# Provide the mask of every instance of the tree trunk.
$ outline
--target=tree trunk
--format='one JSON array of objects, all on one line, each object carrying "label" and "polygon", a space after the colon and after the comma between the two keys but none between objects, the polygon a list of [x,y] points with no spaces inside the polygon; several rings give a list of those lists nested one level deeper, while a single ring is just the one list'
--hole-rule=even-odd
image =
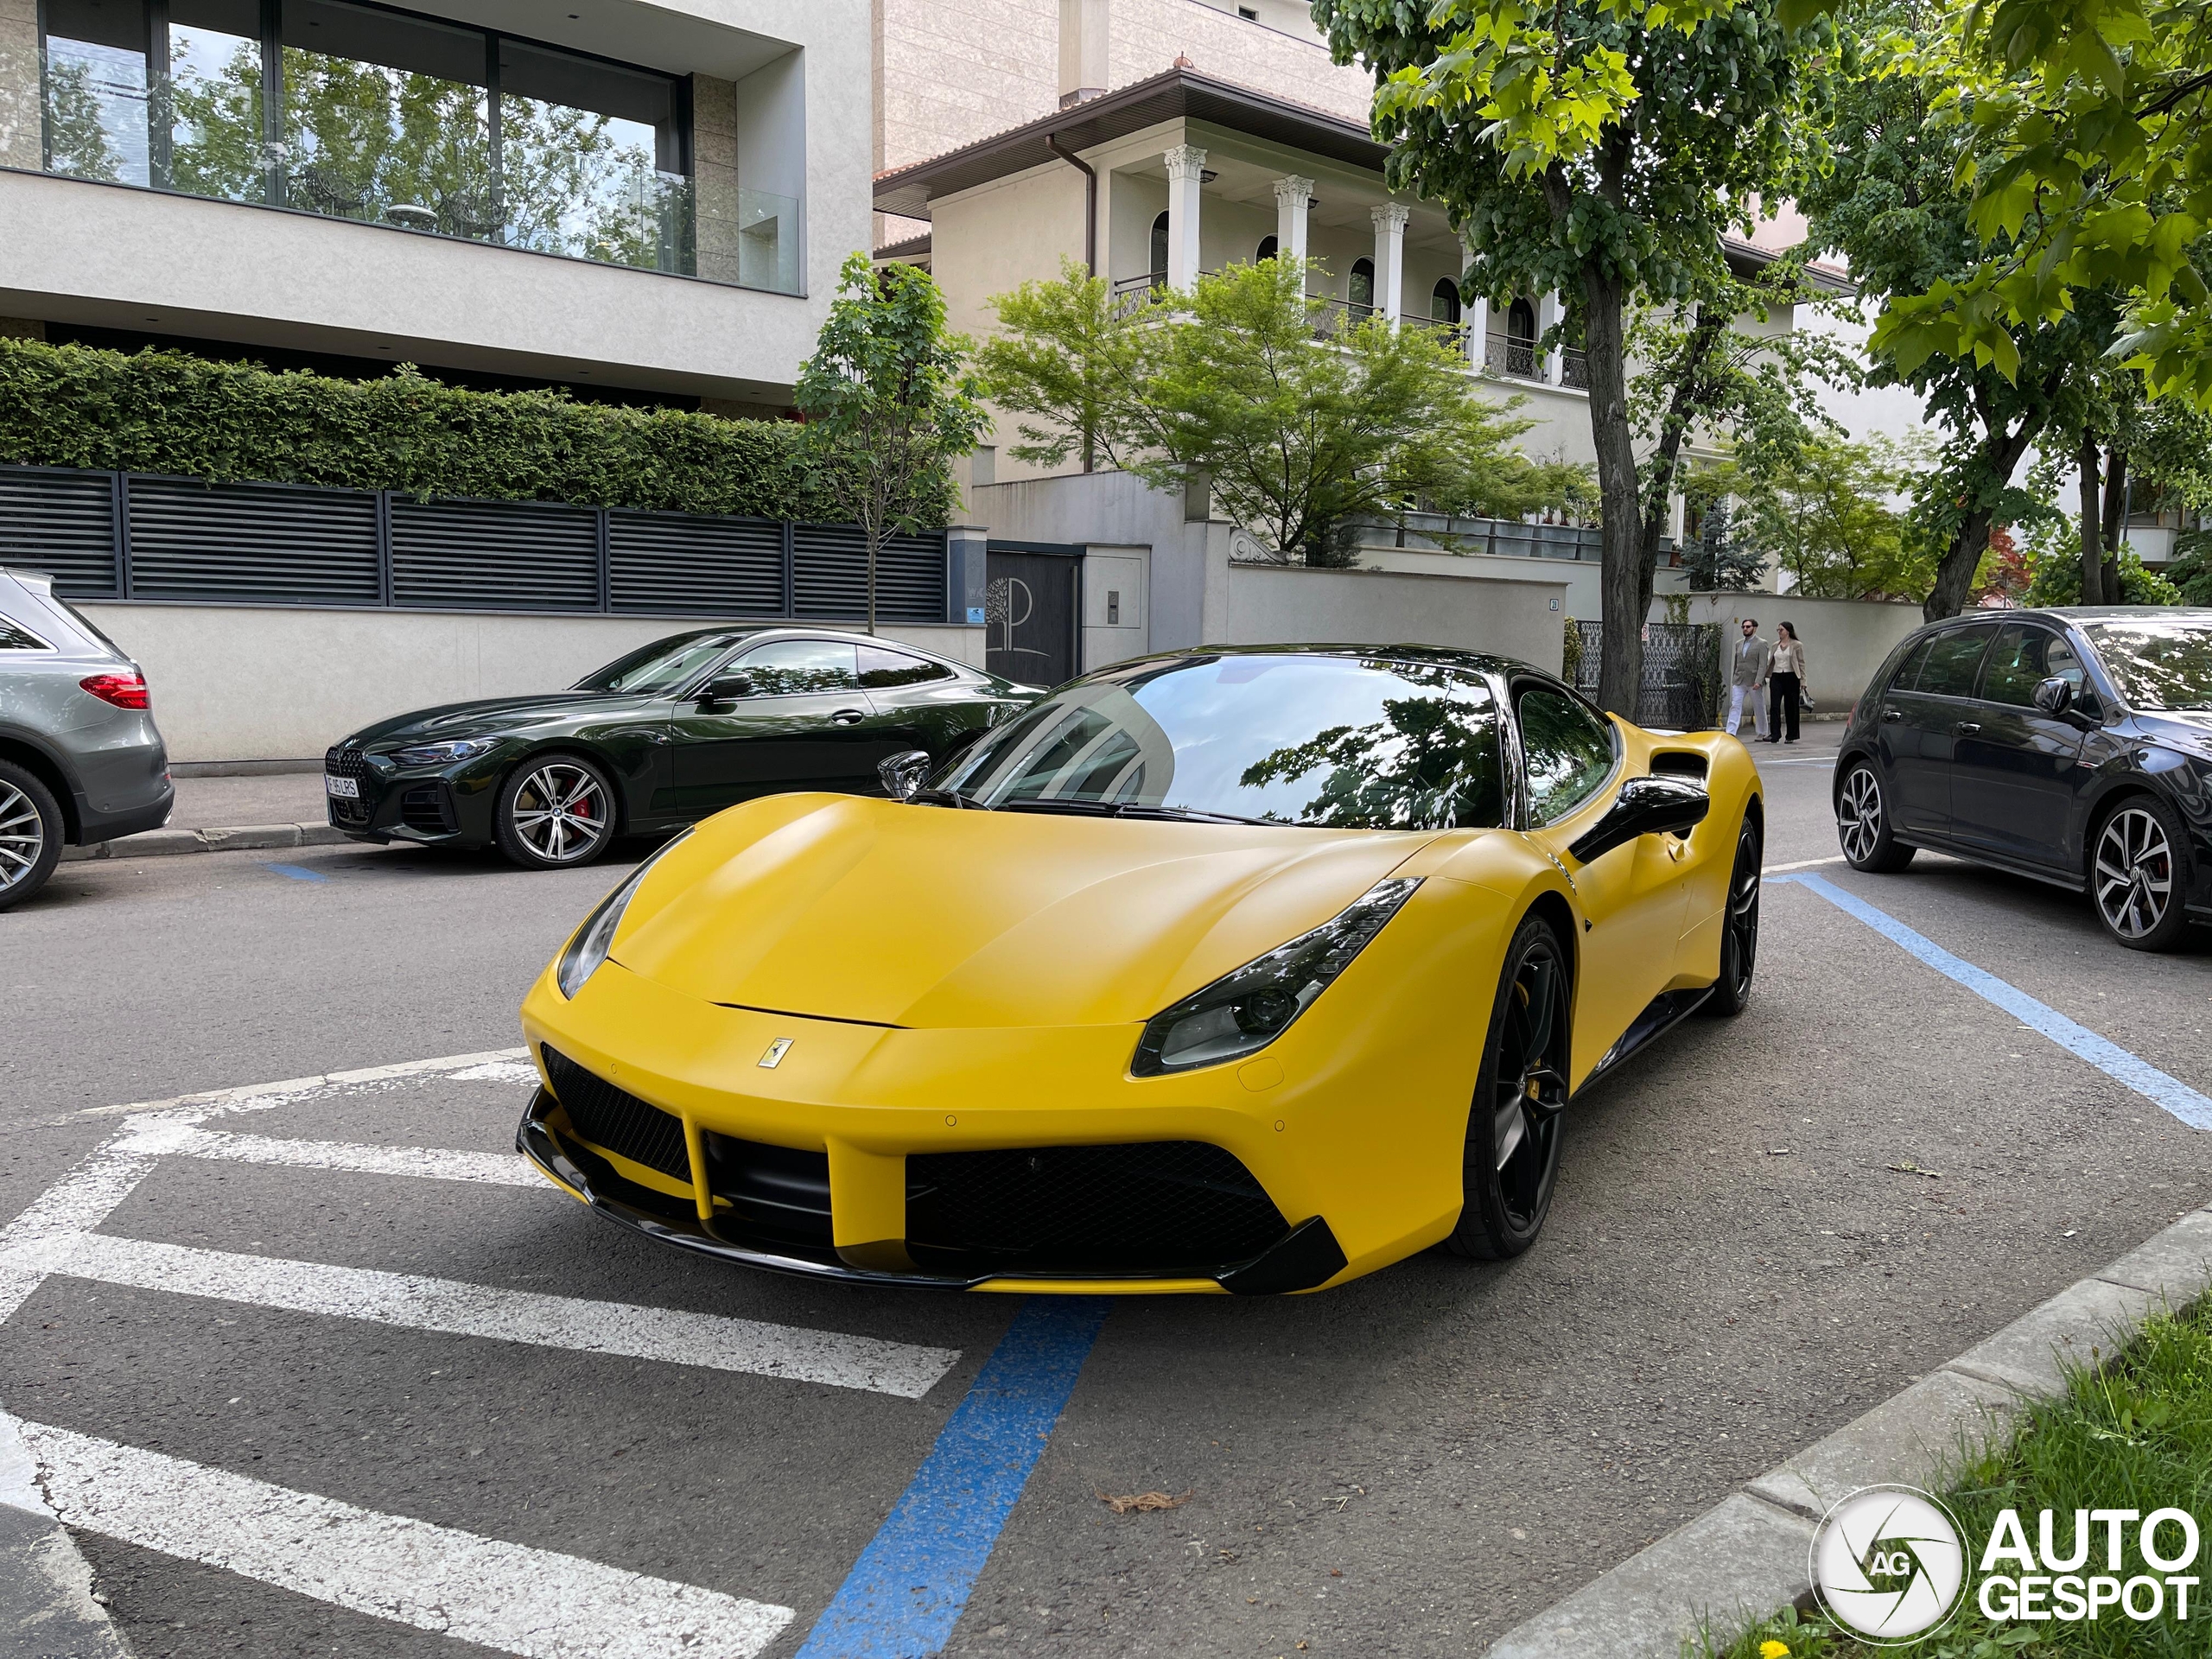
[{"label": "tree trunk", "polygon": [[2082,437],[2077,455],[2080,518],[2081,574],[2081,604],[2097,607],[2107,603],[2104,591],[2104,562],[2100,534],[2101,517],[2099,497],[2101,454],[2095,435],[2085,430]]},{"label": "tree trunk", "polygon": [[[1931,623],[1959,615],[1970,596],[1974,578],[1988,546],[1994,515],[1986,505],[1970,507],[1939,565],[1936,581],[1923,606],[1923,620]],[[2000,429],[1987,435],[1982,443],[1986,472],[2003,486],[2029,446],[2037,429],[2035,423],[2024,420],[2018,430],[2008,434]]]},{"label": "tree trunk", "polygon": [[2102,520],[2102,548],[2104,557],[2103,592],[2107,604],[2125,603],[2120,580],[2120,554],[2126,537],[2125,512],[2128,460],[2127,450],[2115,446],[2107,450]]},{"label": "tree trunk", "polygon": [[1643,668],[1643,625],[1649,612],[1650,575],[1644,556],[1644,537],[1633,431],[1626,406],[1623,285],[1591,271],[1585,274],[1585,347],[1591,420],[1601,505],[1601,587],[1603,627],[1599,693],[1600,706],[1632,721],[1636,717]]},{"label": "tree trunk", "polygon": [[872,637],[876,633],[877,585],[878,553],[882,537],[880,527],[872,523],[863,526],[867,555],[867,606],[866,632]]}]

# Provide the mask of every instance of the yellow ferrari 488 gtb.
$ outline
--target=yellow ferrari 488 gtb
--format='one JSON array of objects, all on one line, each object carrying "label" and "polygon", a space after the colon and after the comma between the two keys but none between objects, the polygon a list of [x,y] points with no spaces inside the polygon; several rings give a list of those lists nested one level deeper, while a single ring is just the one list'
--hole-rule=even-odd
[{"label": "yellow ferrari 488 gtb", "polygon": [[891,798],[783,793],[732,807],[658,850],[594,911],[528,995],[522,1018],[543,1077],[518,1143],[547,1175],[609,1218],[683,1248],[784,1271],[874,1281],[997,1290],[1285,1293],[1335,1284],[1440,1243],[1470,1257],[1510,1257],[1530,1245],[1547,1217],[1573,1097],[1692,1008],[1732,1014],[1745,1002],[1757,947],[1763,817],[1756,770],[1732,737],[1649,732],[1601,714],[1552,676],[1511,661],[1420,647],[1201,649],[1120,664],[1069,684],[986,733],[931,777],[919,753],[883,763]]}]

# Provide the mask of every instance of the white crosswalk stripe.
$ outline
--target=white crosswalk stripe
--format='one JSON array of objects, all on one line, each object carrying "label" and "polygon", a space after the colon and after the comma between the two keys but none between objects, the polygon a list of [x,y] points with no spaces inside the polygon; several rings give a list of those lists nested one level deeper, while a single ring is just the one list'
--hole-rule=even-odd
[{"label": "white crosswalk stripe", "polygon": [[158,1123],[117,1141],[118,1149],[126,1152],[182,1155],[207,1160],[527,1187],[551,1192],[557,1191],[518,1154],[315,1141],[212,1131],[181,1123]]},{"label": "white crosswalk stripe", "polygon": [[202,1465],[32,1421],[15,1425],[41,1469],[47,1498],[67,1524],[239,1574],[326,1602],[534,1659],[753,1659],[793,1618],[793,1610],[634,1573],[584,1559],[480,1536],[411,1517],[381,1513]]},{"label": "white crosswalk stripe", "polygon": [[112,1284],[445,1333],[710,1368],[919,1398],[957,1361],[957,1351],[709,1314],[517,1291],[429,1277],[211,1250],[93,1232],[43,1241],[0,1255],[0,1268],[69,1274]]}]

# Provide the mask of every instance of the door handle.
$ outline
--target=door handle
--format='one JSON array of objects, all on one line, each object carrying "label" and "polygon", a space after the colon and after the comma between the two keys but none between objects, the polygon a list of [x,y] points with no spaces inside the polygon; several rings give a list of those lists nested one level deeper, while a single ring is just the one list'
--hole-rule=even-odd
[{"label": "door handle", "polygon": [[1883,709],[1882,720],[1885,722],[1896,722],[1902,720],[1902,710],[1892,707]]},{"label": "door handle", "polygon": [[862,710],[848,709],[834,712],[830,717],[830,724],[840,726],[852,726],[861,722],[867,717]]},{"label": "door handle", "polygon": [[1964,721],[1959,724],[1955,729],[1959,735],[1968,735],[1977,734],[1983,728],[1980,722]]}]

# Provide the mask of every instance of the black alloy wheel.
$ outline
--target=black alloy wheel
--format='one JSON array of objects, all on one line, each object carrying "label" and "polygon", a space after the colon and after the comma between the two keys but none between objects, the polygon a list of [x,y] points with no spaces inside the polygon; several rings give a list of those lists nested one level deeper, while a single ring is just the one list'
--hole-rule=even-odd
[{"label": "black alloy wheel", "polygon": [[1719,1017],[1734,1017],[1747,1005],[1757,959],[1762,880],[1763,844],[1759,826],[1748,815],[1740,827],[1723,923],[1719,974],[1711,995],[1701,1006],[1701,1011]]},{"label": "black alloy wheel", "polygon": [[615,819],[613,789],[604,773],[592,763],[571,753],[534,756],[516,767],[502,785],[494,812],[494,830],[499,849],[514,863],[531,869],[572,868],[588,863],[607,850],[612,841]]},{"label": "black alloy wheel", "polygon": [[0,762],[0,911],[30,897],[46,883],[57,863],[65,833],[65,823],[59,805],[48,786],[33,773],[11,763]]},{"label": "black alloy wheel", "polygon": [[2186,831],[2177,813],[2164,801],[2148,795],[2130,797],[2104,820],[2094,843],[2090,882],[2095,910],[2107,933],[2125,947],[2148,951],[2169,950],[2179,942],[2188,925],[2184,898],[2190,887]]},{"label": "black alloy wheel", "polygon": [[1561,1113],[1567,1100],[1571,1032],[1571,976],[1566,954],[1549,924],[1533,915],[1523,920],[1509,946],[1491,1016],[1465,1144],[1463,1213],[1446,1244],[1453,1253],[1478,1260],[1503,1260],[1521,1254],[1537,1238],[1551,1204],[1560,1154]]},{"label": "black alloy wheel", "polygon": [[1895,841],[1880,782],[1872,765],[1863,760],[1852,762],[1838,789],[1835,810],[1839,842],[1845,858],[1853,868],[1872,873],[1895,873],[1910,864],[1916,849]]}]

